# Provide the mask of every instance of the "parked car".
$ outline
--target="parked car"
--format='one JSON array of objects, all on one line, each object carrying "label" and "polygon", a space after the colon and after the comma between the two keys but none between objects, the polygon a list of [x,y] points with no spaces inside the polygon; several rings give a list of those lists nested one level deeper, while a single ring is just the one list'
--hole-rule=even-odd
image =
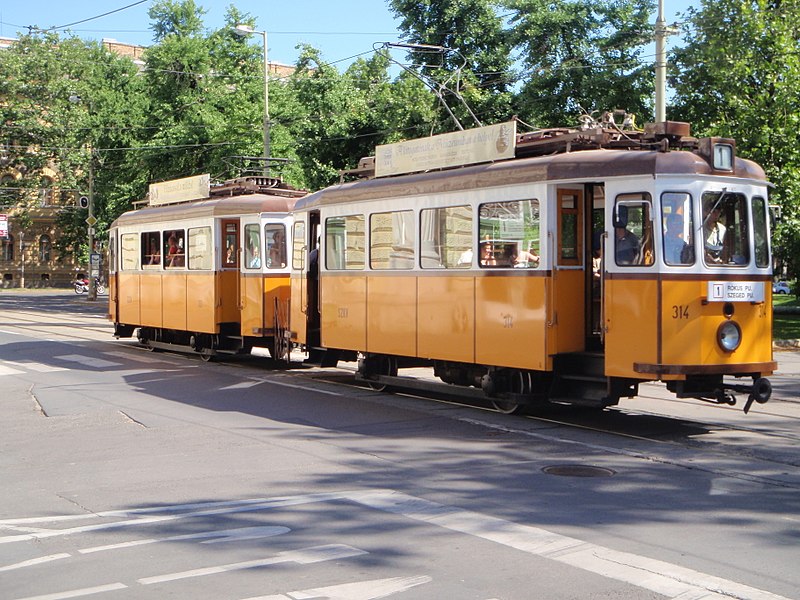
[{"label": "parked car", "polygon": [[783,280],[779,282],[773,283],[773,294],[790,294],[791,290],[789,284]]}]

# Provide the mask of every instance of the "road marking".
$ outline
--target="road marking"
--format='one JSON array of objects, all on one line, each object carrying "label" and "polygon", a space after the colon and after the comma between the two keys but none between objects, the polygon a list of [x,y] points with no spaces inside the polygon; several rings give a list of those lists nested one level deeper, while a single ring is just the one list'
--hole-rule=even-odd
[{"label": "road marking", "polygon": [[206,540],[200,543],[207,544],[258,539],[286,534],[292,530],[288,527],[278,526],[258,526],[224,530],[220,530],[160,538],[143,539],[102,546],[97,546],[79,550],[80,554],[85,554],[145,545],[163,542],[194,540]]},{"label": "road marking", "polygon": [[93,357],[81,355],[63,355],[52,357],[55,359],[70,362],[77,362],[83,366],[87,366],[95,368],[101,368],[118,367],[122,365],[116,362],[106,361],[105,360]]},{"label": "road marking", "polygon": [[253,380],[249,381],[245,381],[225,387],[219,388],[220,391],[226,390],[245,389],[260,385],[266,382],[259,380]]},{"label": "road marking", "polygon": [[343,396],[343,394],[336,392],[318,389],[308,386],[292,384],[287,383],[265,378],[260,380],[260,381],[274,385],[298,389],[311,392],[328,395],[337,396]]},{"label": "road marking", "polygon": [[350,546],[339,544],[333,544],[307,548],[296,551],[283,552],[274,557],[216,566],[140,579],[136,580],[143,585],[147,585],[174,581],[189,578],[279,564],[289,562],[295,562],[299,564],[309,564],[363,555],[368,552]]},{"label": "road marking", "polygon": [[61,367],[35,362],[4,361],[3,362],[4,364],[30,371],[43,372],[51,372],[66,371],[66,367]]},{"label": "road marking", "polygon": [[410,576],[389,578],[295,591],[284,594],[253,597],[244,600],[300,600],[323,599],[330,600],[374,600],[405,591],[433,580],[428,576]]},{"label": "road marking", "polygon": [[61,553],[28,560],[10,565],[0,567],[0,572],[4,572],[50,562],[70,557],[71,555],[67,553]]},{"label": "road marking", "polygon": [[116,351],[104,351],[103,355],[114,357],[132,361],[149,364],[162,363],[175,364],[175,363],[160,357],[158,357],[151,355],[143,355],[134,352]]},{"label": "road marking", "polygon": [[5,366],[4,364],[0,364],[0,376],[7,375],[16,375],[24,373],[24,371],[19,370],[9,367]]},{"label": "road marking", "polygon": [[521,525],[505,520],[440,504],[397,492],[366,492],[359,496],[351,496],[352,500],[366,506],[501,544],[534,555],[543,557],[661,594],[669,598],[716,599],[789,600],[778,595],[662,561],[614,550],[532,526]]},{"label": "road marking", "polygon": [[18,600],[64,600],[68,599],[127,588],[126,584],[118,583],[94,587],[43,595],[23,598]]},{"label": "road marking", "polygon": [[[497,543],[534,555],[553,560],[664,595],[670,598],[762,600],[789,600],[778,595],[673,564],[607,548],[531,526],[517,524],[506,520],[433,502],[391,490],[350,491],[234,501],[187,504],[88,514],[1,520],[0,525],[20,525],[106,517],[139,517],[116,522],[2,537],[0,543],[5,543],[108,529],[138,526],[170,520],[260,510],[330,501],[345,500],[373,509],[394,514]],[[169,580],[270,564],[290,560],[284,557],[263,560],[185,572],[183,576],[165,575]],[[155,583],[157,578],[147,578],[147,583]],[[323,546],[319,548],[343,548],[339,546]]]}]

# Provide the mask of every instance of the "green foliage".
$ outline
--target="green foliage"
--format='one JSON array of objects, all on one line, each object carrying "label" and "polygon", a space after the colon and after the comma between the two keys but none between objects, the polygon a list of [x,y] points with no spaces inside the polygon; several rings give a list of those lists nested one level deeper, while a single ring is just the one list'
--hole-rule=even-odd
[{"label": "green foliage", "polygon": [[796,24],[800,18],[800,4],[793,2],[741,2],[737,0],[703,0],[700,10],[690,10],[686,32],[686,47],[675,51],[671,83],[676,91],[676,103],[671,117],[691,121],[695,135],[713,135],[736,138],[737,153],[759,163],[776,186],[769,201],[781,206],[784,219],[779,225],[774,240],[774,253],[795,275],[800,269],[800,149],[797,135],[800,125],[800,44]]}]

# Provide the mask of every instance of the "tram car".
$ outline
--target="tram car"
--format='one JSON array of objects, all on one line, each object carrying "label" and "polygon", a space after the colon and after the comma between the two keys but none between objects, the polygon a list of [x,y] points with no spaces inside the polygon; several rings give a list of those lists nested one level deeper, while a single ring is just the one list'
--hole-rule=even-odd
[{"label": "tram car", "polygon": [[770,375],[777,367],[772,354],[771,267],[768,185],[762,168],[737,156],[734,139],[692,139],[687,123],[666,122],[627,132],[608,121],[579,127],[517,135],[515,122],[383,146],[349,174],[361,176],[306,196],[295,204],[291,273],[291,339],[323,365],[358,356],[358,377],[374,386],[430,387],[418,378],[401,377],[401,369],[430,365],[446,390],[461,386],[485,397],[501,412],[516,412],[531,404],[549,402],[605,407],[637,394],[641,382],[663,381],[674,396],[734,405],[736,392],[747,394],[745,411],[771,397]]},{"label": "tram car", "polygon": [[250,177],[233,180],[212,187],[206,175],[152,185],[147,206],[122,214],[110,227],[109,317],[114,323],[115,337],[131,337],[135,333],[141,343],[151,349],[176,349],[198,353],[205,361],[221,353],[247,353],[255,346],[268,348],[273,357],[287,357],[289,351],[282,333],[288,326],[289,271],[287,252],[291,227],[290,213],[297,199],[305,194],[271,178]]}]

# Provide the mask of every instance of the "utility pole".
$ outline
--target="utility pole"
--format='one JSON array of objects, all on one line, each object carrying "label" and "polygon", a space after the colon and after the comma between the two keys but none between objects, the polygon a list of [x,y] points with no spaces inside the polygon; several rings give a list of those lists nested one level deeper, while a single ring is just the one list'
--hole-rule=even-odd
[{"label": "utility pole", "polygon": [[655,105],[655,122],[660,123],[666,121],[666,43],[667,29],[664,17],[664,0],[658,0],[658,14],[655,26],[655,34],[656,56],[655,74],[656,78],[655,85],[655,92],[656,96]]},{"label": "utility pole", "polygon": [[[93,301],[97,299],[97,291],[95,277],[95,264],[94,266],[95,254],[94,250],[95,242],[95,231],[94,226],[96,222],[94,215],[93,179],[94,175],[93,168],[94,150],[90,147],[89,162],[89,178],[88,201],[88,216],[87,220],[88,228],[89,258],[89,286],[87,299]],[[97,276],[99,276],[99,264],[98,266]]]},{"label": "utility pole", "polygon": [[235,34],[241,37],[257,34],[262,36],[263,40],[264,68],[264,104],[263,127],[264,167],[263,173],[265,177],[269,177],[269,162],[271,150],[271,145],[269,105],[269,72],[268,49],[268,40],[266,31],[261,32],[253,30],[252,26],[243,24],[237,24],[233,30]]},{"label": "utility pole", "polygon": [[20,231],[20,255],[21,267],[20,286],[21,290],[25,288],[25,256],[24,231]]}]

